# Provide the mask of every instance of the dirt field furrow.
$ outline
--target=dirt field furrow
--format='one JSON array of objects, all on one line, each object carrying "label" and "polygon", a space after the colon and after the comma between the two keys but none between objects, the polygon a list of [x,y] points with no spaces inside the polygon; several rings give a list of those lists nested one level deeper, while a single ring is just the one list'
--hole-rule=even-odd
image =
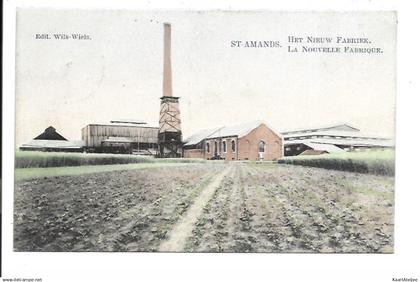
[{"label": "dirt field furrow", "polygon": [[234,191],[233,187],[235,179],[232,176],[236,177],[236,167],[234,167],[232,172],[224,177],[223,181],[220,184],[211,198],[203,209],[202,215],[198,219],[193,230],[191,235],[187,241],[185,251],[203,252],[216,251],[221,252],[226,251],[228,242],[231,242],[228,237],[230,233],[229,230],[228,220],[233,218],[229,208],[232,202],[232,195]]},{"label": "dirt field furrow", "polygon": [[[155,250],[160,241],[165,238],[168,230],[188,208],[192,200],[201,191],[209,177],[221,169],[221,166],[199,167],[192,168],[182,167],[94,174],[75,177],[66,176],[42,179],[17,183],[15,209],[15,231],[20,236],[15,238],[15,250],[81,251],[136,251]],[[174,176],[169,184],[161,175]]]},{"label": "dirt field furrow", "polygon": [[14,247],[16,251],[176,251],[199,252],[316,252],[385,253],[393,252],[394,234],[394,178],[390,176],[378,176],[314,168],[268,163],[238,162],[209,162],[201,164],[86,174],[74,176],[45,177],[18,181],[15,186]]},{"label": "dirt field furrow", "polygon": [[[323,174],[316,173],[317,169],[312,170],[304,169],[301,176],[296,178],[294,182],[300,193],[298,197],[294,197],[293,191],[288,193],[288,200],[310,217],[310,221],[306,224],[305,231],[309,231],[308,225],[317,226],[318,230],[317,234],[325,234],[325,236],[315,236],[316,240],[307,240],[313,247],[312,251],[333,252],[376,252],[382,249],[387,250],[392,242],[392,208],[388,200],[388,208],[384,206],[380,207],[375,216],[371,213],[380,205],[370,203],[366,207],[364,201],[359,201],[366,191],[378,191],[382,195],[393,195],[392,178],[377,177],[339,172],[325,170]],[[353,189],[361,183],[366,183],[368,179],[370,183],[363,190]],[[365,224],[368,218],[375,219],[371,224]],[[269,193],[277,193],[276,189],[270,188]],[[279,179],[272,183],[281,183]],[[312,180],[308,176],[315,176]],[[324,179],[320,179],[320,174]]]},{"label": "dirt field furrow", "polygon": [[160,251],[171,252],[183,251],[186,244],[187,240],[192,234],[193,229],[195,224],[200,216],[204,208],[215,192],[219,186],[225,176],[231,171],[231,167],[227,167],[223,172],[217,173],[215,177],[207,185],[196,199],[186,213],[175,226],[170,233],[167,240],[162,243],[159,248]]}]

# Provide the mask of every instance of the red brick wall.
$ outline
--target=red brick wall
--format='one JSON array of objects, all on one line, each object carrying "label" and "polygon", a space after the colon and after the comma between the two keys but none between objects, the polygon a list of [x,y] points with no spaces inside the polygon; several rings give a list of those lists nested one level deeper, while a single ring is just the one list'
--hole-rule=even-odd
[{"label": "red brick wall", "polygon": [[[227,138],[223,138],[211,139],[204,141],[210,145],[210,149],[208,153],[206,149],[204,153],[204,158],[209,159],[213,158],[214,156],[215,144],[217,141],[218,147],[218,156],[219,154],[221,158],[228,160],[236,160],[237,158],[237,146],[238,142],[236,137],[225,137]],[[235,150],[232,150],[232,141],[235,142]],[[223,147],[223,146],[223,142],[226,142],[226,152]]]},{"label": "red brick wall", "polygon": [[[199,158],[210,159],[214,157],[215,144],[217,141],[218,147],[218,155],[225,160],[259,160],[258,147],[261,140],[265,142],[265,152],[263,156],[263,160],[275,160],[283,157],[283,142],[282,138],[265,125],[263,123],[246,135],[240,138],[234,137],[218,138],[205,140],[204,143],[208,143],[210,147],[209,153],[205,148],[204,150],[198,149],[190,149],[184,150],[184,158]],[[223,141],[226,141],[226,151],[223,150]],[[232,150],[232,141],[235,141],[235,150]]]},{"label": "red brick wall", "polygon": [[204,158],[204,155],[203,150],[199,149],[187,149],[185,150],[184,151],[184,158]]},{"label": "red brick wall", "polygon": [[260,141],[265,141],[265,151],[263,155],[263,160],[275,160],[283,157],[283,152],[282,148],[283,146],[281,137],[274,132],[264,124],[262,124],[246,135],[242,137],[238,140],[238,160],[259,160],[259,145]]}]

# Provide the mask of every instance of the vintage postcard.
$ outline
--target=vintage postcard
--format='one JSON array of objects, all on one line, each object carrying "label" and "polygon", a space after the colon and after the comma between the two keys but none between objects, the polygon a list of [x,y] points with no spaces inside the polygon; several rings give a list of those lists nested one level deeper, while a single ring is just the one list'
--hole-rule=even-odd
[{"label": "vintage postcard", "polygon": [[388,11],[348,12],[211,11],[19,8],[17,12],[16,47],[16,129],[13,246],[15,252],[171,252],[282,253],[394,253],[394,182],[396,55],[396,13]]}]

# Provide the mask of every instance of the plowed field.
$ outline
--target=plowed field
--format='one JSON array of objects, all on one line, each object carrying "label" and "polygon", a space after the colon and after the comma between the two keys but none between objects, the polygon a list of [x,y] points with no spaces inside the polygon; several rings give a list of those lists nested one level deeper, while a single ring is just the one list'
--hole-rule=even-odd
[{"label": "plowed field", "polygon": [[15,186],[14,247],[16,251],[176,251],[199,252],[393,252],[394,177],[362,174],[288,165],[240,163],[210,163],[180,166],[50,177],[18,181]]}]

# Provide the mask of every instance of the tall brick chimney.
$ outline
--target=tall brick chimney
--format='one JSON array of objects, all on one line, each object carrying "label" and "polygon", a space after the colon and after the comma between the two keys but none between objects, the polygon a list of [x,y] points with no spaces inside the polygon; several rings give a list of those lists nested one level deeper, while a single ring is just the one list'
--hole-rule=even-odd
[{"label": "tall brick chimney", "polygon": [[168,23],[164,23],[164,54],[163,75],[163,96],[171,97],[172,95],[172,78],[171,57],[171,25]]},{"label": "tall brick chimney", "polygon": [[168,23],[164,23],[164,53],[163,60],[164,58],[163,69],[163,95],[161,99],[158,140],[158,157],[182,157],[182,139],[181,122],[179,106],[179,97],[174,97],[172,91],[172,79],[171,56],[171,25]]}]

